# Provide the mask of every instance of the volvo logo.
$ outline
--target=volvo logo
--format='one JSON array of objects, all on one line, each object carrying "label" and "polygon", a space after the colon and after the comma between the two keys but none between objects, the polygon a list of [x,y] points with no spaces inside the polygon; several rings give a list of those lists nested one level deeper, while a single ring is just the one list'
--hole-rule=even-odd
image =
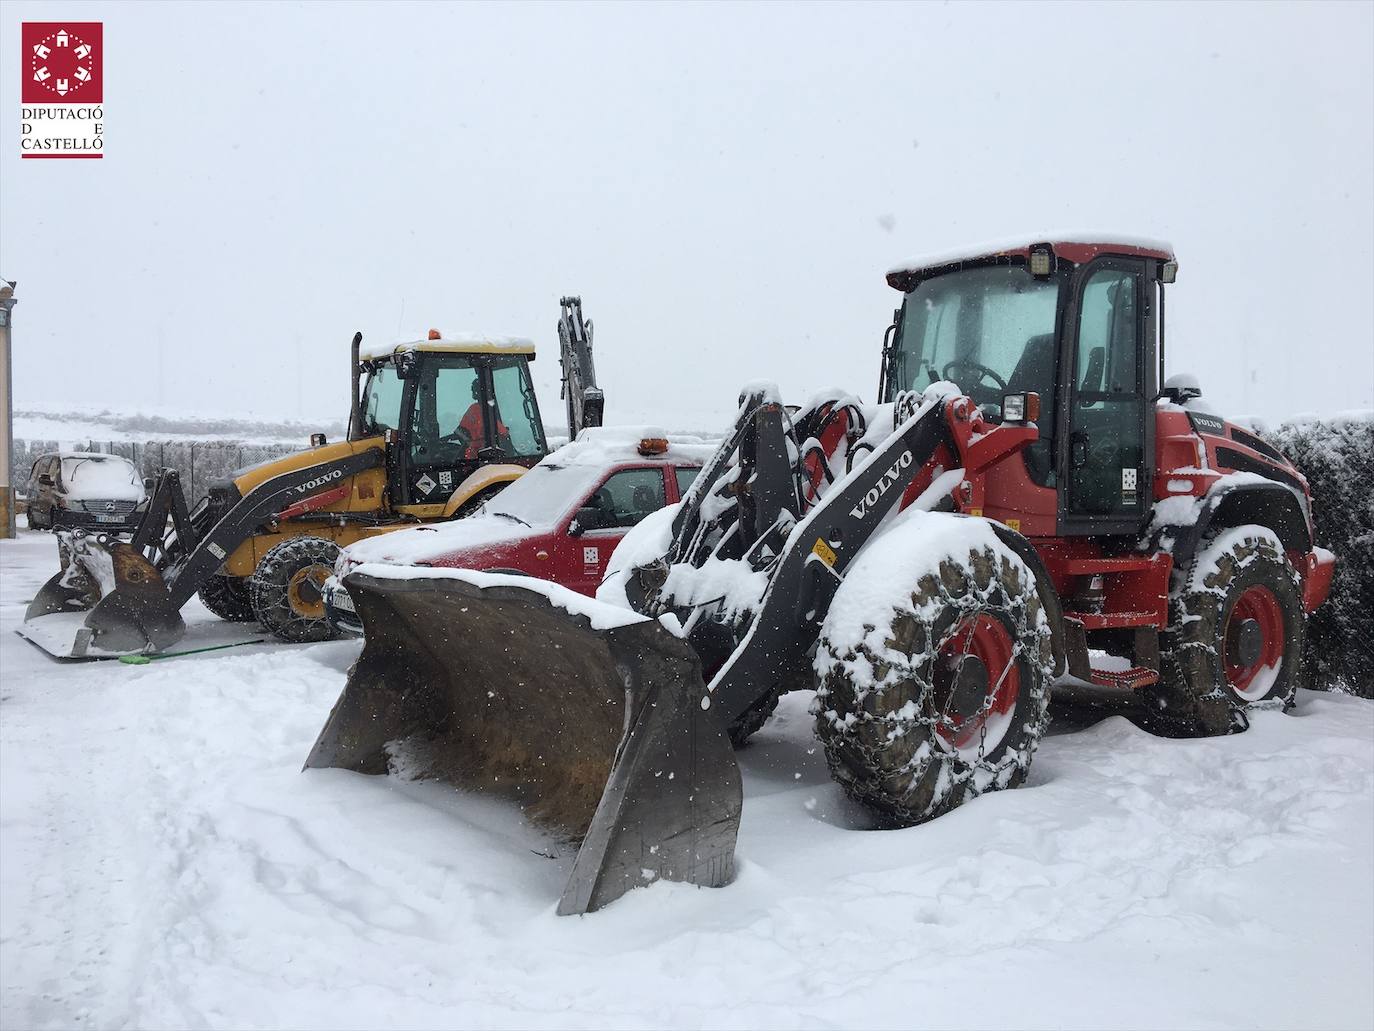
[{"label": "volvo logo", "polygon": [[869,490],[855,507],[851,509],[849,514],[856,519],[862,519],[889,490],[900,477],[901,471],[909,467],[914,461],[912,451],[906,450],[882,475],[876,485]]},{"label": "volvo logo", "polygon": [[305,483],[296,489],[298,493],[303,494],[313,490],[343,476],[343,470],[337,469],[310,480]]}]

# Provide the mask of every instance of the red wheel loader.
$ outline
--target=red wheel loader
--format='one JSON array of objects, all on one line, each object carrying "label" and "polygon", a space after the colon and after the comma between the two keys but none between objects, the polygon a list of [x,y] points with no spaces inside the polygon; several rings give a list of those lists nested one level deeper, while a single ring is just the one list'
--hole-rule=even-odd
[{"label": "red wheel loader", "polygon": [[443,569],[398,578],[395,570],[359,565],[345,578],[365,628],[366,645],[306,764],[383,774],[391,765],[504,794],[581,845],[558,911],[584,913],[658,877],[718,887],[730,880],[742,792],[732,750],[763,724],[783,691],[814,688],[816,729],[836,781],[893,826],[921,823],[988,791],[1020,785],[1047,725],[1050,688],[1075,683],[1145,695],[1150,728],[1176,735],[1243,731],[1251,708],[1293,704],[1305,616],[1325,599],[1334,559],[1313,544],[1310,495],[1303,477],[1265,441],[1201,409],[1193,384],[1162,381],[1164,295],[1178,268],[1168,245],[1086,237],[1032,241],[909,263],[887,275],[904,298],[884,339],[877,405],[836,391],[791,414],[769,386],[746,390],[734,426],[680,505],[640,524],[620,545],[595,603],[533,580]]}]

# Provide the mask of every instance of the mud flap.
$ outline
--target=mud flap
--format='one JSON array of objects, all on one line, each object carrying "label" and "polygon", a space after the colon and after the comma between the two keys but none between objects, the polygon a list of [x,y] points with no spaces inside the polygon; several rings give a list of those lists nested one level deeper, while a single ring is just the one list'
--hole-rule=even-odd
[{"label": "mud flap", "polygon": [[708,697],[695,651],[656,621],[645,619],[604,630],[552,603],[544,593],[511,583],[480,585],[460,578],[378,578],[355,572],[344,580],[366,631],[365,647],[304,766],[444,779],[464,789],[496,793],[517,803],[531,819],[581,844],[557,911],[563,915],[595,911],[634,887],[662,879],[719,887],[730,881],[742,799],[739,772],[728,739],[703,699]]},{"label": "mud flap", "polygon": [[[88,537],[59,542],[64,568],[42,587],[26,610],[24,624],[18,632],[58,658],[116,657],[121,654],[157,652],[177,644],[186,628],[178,609],[173,605],[159,571],[136,549],[125,543],[104,544]],[[88,611],[78,623],[67,614]]]}]

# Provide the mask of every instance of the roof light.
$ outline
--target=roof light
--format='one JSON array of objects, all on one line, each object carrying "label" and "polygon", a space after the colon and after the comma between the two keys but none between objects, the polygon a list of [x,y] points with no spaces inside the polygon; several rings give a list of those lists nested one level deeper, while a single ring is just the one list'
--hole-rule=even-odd
[{"label": "roof light", "polygon": [[1170,260],[1163,263],[1160,267],[1160,282],[1167,284],[1173,284],[1176,280],[1178,269],[1178,262],[1174,260]]},{"label": "roof light", "polygon": [[668,450],[668,442],[666,438],[658,437],[647,437],[640,440],[638,446],[638,451],[640,455],[647,456],[663,454]]},{"label": "roof light", "polygon": [[1041,277],[1051,275],[1053,263],[1053,253],[1047,246],[1030,249],[1028,262],[1030,273],[1034,276]]},{"label": "roof light", "polygon": [[432,328],[428,332],[428,340],[435,341],[442,339],[442,335],[438,329]]}]

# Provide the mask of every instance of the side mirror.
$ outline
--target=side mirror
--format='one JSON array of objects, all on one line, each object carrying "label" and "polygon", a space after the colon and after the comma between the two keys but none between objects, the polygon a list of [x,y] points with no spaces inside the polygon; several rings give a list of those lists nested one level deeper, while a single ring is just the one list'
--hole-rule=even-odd
[{"label": "side mirror", "polygon": [[51,475],[44,473],[39,476],[38,481],[40,485],[47,487],[51,487],[55,485]]},{"label": "side mirror", "polygon": [[1182,405],[1192,399],[1203,396],[1197,377],[1186,373],[1180,373],[1169,377],[1165,382],[1161,395],[1172,403]]},{"label": "side mirror", "polygon": [[588,506],[579,509],[569,529],[569,536],[580,536],[587,531],[603,528],[606,522],[604,512],[598,508]]},{"label": "side mirror", "polygon": [[144,490],[150,493],[156,488],[156,480],[152,477],[145,477],[143,481]]},{"label": "side mirror", "polygon": [[310,436],[310,446],[314,448],[324,447],[327,443],[327,438],[325,433],[312,433]]}]

